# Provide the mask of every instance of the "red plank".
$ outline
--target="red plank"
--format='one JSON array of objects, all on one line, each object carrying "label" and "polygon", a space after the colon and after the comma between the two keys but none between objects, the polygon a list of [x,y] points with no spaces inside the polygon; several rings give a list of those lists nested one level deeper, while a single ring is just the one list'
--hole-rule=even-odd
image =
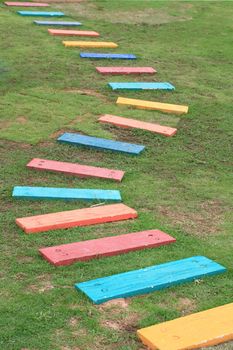
[{"label": "red plank", "polygon": [[172,243],[176,241],[176,239],[169,235],[159,230],[150,230],[127,234],[84,241],[39,249],[39,251],[47,261],[56,266],[69,265],[77,261],[85,261],[99,257],[110,256],[126,253],[132,251],[156,247]]},{"label": "red plank", "polygon": [[49,4],[45,3],[40,3],[24,2],[5,2],[4,4],[8,6],[14,6],[29,7],[45,7],[50,6]]},{"label": "red plank", "polygon": [[156,73],[156,70],[154,68],[150,67],[96,67],[96,69],[99,73],[104,74],[152,74]]},{"label": "red plank", "polygon": [[164,135],[165,136],[172,136],[177,133],[177,129],[165,126],[162,126],[158,124],[150,123],[137,120],[133,119],[120,117],[112,115],[106,115],[108,114],[101,116],[98,120],[102,123],[106,123],[118,126],[125,128],[135,128],[145,130]]},{"label": "red plank", "polygon": [[137,218],[137,212],[133,209],[123,204],[112,204],[108,205],[93,207],[61,212],[47,214],[28,217],[20,218],[16,219],[16,224],[20,227],[27,233],[34,233],[58,229],[62,229],[79,226],[85,226],[123,220]]},{"label": "red plank", "polygon": [[111,179],[117,181],[121,181],[124,175],[124,171],[97,167],[83,165],[76,163],[63,162],[43,159],[33,158],[27,165],[28,168],[39,170],[44,170],[64,173],[65,174],[72,175],[80,177],[90,177],[107,179]]},{"label": "red plank", "polygon": [[94,37],[98,37],[99,35],[99,33],[94,31],[84,31],[72,30],[54,29],[48,29],[48,31],[51,35],[60,36],[81,36]]}]

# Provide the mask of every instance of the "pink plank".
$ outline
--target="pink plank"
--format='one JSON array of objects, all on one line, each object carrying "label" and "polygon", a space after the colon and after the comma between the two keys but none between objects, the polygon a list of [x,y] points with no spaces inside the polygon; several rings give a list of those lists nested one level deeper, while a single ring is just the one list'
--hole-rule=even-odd
[{"label": "pink plank", "polygon": [[117,181],[121,181],[124,175],[124,171],[97,167],[83,165],[76,163],[72,163],[56,161],[36,158],[33,158],[27,165],[28,168],[39,170],[45,170],[50,171],[59,172],[80,177],[90,177],[107,179],[111,179]]},{"label": "pink plank", "polygon": [[152,74],[156,73],[156,70],[151,67],[96,67],[96,69],[99,73],[104,74]]},{"label": "pink plank", "polygon": [[45,7],[50,6],[49,4],[45,3],[40,3],[24,2],[5,2],[4,4],[8,6],[14,6],[29,7]]},{"label": "pink plank", "polygon": [[94,31],[86,31],[72,30],[54,29],[48,29],[48,31],[51,35],[60,36],[81,36],[94,37],[98,37],[99,35],[99,33]]},{"label": "pink plank", "polygon": [[56,266],[69,265],[77,261],[84,261],[99,257],[111,256],[147,248],[151,248],[172,243],[176,241],[176,239],[169,235],[159,230],[149,230],[145,231],[121,235],[96,239],[50,247],[38,249],[39,251],[47,261]]}]

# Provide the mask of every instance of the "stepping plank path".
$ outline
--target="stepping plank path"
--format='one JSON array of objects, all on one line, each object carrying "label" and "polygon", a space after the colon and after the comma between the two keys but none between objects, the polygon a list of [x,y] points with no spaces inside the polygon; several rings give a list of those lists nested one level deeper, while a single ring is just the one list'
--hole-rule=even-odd
[{"label": "stepping plank path", "polygon": [[28,217],[20,218],[16,219],[16,224],[20,227],[27,233],[35,233],[47,231],[51,230],[62,229],[81,226],[85,226],[123,220],[132,219],[137,217],[137,212],[133,209],[123,204],[109,204],[111,205],[106,205],[95,207],[80,209],[68,211],[53,213]]},{"label": "stepping plank path", "polygon": [[116,66],[114,67],[96,67],[97,72],[98,72],[105,75],[109,74],[112,75],[119,75],[138,74],[152,74],[156,73],[156,70],[154,68],[150,67],[120,67],[122,66],[116,67]]},{"label": "stepping plank path", "polygon": [[64,13],[62,12],[50,12],[34,11],[17,11],[17,13],[23,16],[30,16],[47,17],[60,17],[64,16]]},{"label": "stepping plank path", "polygon": [[148,293],[186,282],[189,282],[207,276],[222,273],[226,271],[225,267],[224,267],[205,257],[201,256],[195,256],[190,258],[175,261],[138,270],[123,273],[93,280],[76,284],[75,287],[83,292],[96,304],[100,304],[109,300],[124,297],[128,297]]},{"label": "stepping plank path", "polygon": [[69,26],[67,27],[74,26],[80,26],[83,24],[79,22],[75,22],[59,21],[46,21],[38,20],[34,20],[33,23],[38,25],[42,25],[49,26],[49,25],[54,26]]},{"label": "stepping plank path", "polygon": [[92,42],[84,41],[63,41],[64,46],[67,47],[79,47],[96,48],[115,48],[119,46],[116,43],[112,42],[96,42],[90,41]]},{"label": "stepping plank path", "polygon": [[81,58],[101,59],[120,59],[133,60],[137,58],[135,55],[131,54],[120,54],[102,53],[93,53],[81,52],[80,55]]},{"label": "stepping plank path", "polygon": [[74,200],[95,201],[104,201],[121,202],[121,196],[119,190],[112,190],[90,189],[86,189],[64,188],[38,187],[16,186],[14,188],[12,196],[19,199],[43,199],[54,200],[58,199],[63,200]]},{"label": "stepping plank path", "polygon": [[159,230],[149,230],[140,232],[125,234],[121,235],[90,240],[79,242],[44,248],[40,249],[39,251],[45,259],[55,266],[65,265],[69,265],[77,261],[84,261],[96,258],[116,255],[138,250],[156,247],[176,242],[175,238]]},{"label": "stepping plank path", "polygon": [[162,126],[158,124],[150,123],[137,120],[133,119],[120,117],[112,115],[107,115],[107,114],[102,116],[97,120],[102,123],[112,124],[113,125],[125,128],[133,128],[145,130],[160,134],[166,136],[172,136],[176,134],[177,130],[176,128],[166,127],[168,126]]},{"label": "stepping plank path", "polygon": [[50,6],[49,4],[45,3],[40,3],[24,2],[4,2],[5,5],[10,6],[28,7],[46,7]]},{"label": "stepping plank path", "polygon": [[56,36],[81,36],[94,37],[98,37],[99,35],[99,33],[94,31],[84,31],[70,30],[52,29],[48,29],[49,34]]},{"label": "stepping plank path", "polygon": [[137,99],[132,99],[128,98],[118,97],[117,102],[115,102],[119,105],[125,105],[134,107],[140,109],[159,110],[163,112],[171,113],[176,114],[181,114],[185,113],[185,115],[188,111],[188,106],[163,103],[158,102],[141,100]]},{"label": "stepping plank path", "polygon": [[45,170],[55,172],[60,172],[69,175],[71,175],[83,178],[84,177],[91,177],[96,178],[109,179],[117,181],[121,181],[124,175],[124,172],[120,170],[116,170],[97,167],[82,165],[77,163],[73,163],[57,161],[35,158],[27,164],[28,168],[39,170]]},{"label": "stepping plank path", "polygon": [[64,133],[64,134],[60,136],[57,140],[60,142],[78,146],[86,146],[92,148],[107,150],[115,151],[129,154],[133,154],[137,155],[143,151],[145,147],[145,146],[116,141],[111,140],[81,135],[82,134],[70,133]]},{"label": "stepping plank path", "polygon": [[175,88],[172,84],[165,82],[157,82],[159,83],[151,82],[111,82],[107,84],[113,89],[111,90],[174,90]]},{"label": "stepping plank path", "polygon": [[214,308],[170,321],[148,327],[137,331],[138,336],[149,349],[170,350],[198,349],[199,348],[213,346],[233,339],[233,302],[219,307]]}]

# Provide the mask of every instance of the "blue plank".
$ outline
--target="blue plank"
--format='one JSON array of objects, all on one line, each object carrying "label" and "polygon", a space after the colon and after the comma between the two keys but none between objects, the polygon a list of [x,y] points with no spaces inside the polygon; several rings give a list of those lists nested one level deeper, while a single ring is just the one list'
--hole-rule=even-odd
[{"label": "blue plank", "polygon": [[174,90],[175,88],[172,84],[165,82],[111,82],[107,84],[114,90],[120,90],[124,89],[129,90]]},{"label": "blue plank", "polygon": [[81,52],[80,55],[81,58],[85,58],[102,59],[128,59],[130,60],[138,58],[135,55],[131,54],[120,54],[102,53],[95,53]]},{"label": "blue plank", "polygon": [[65,133],[61,136],[57,139],[60,143],[61,142],[78,146],[85,146],[93,148],[100,149],[115,151],[120,152],[131,154],[138,154],[144,150],[145,146],[141,145],[133,144],[117,141],[112,140],[93,137],[81,135],[82,134],[70,133]]},{"label": "blue plank", "polygon": [[17,13],[23,16],[31,16],[48,17],[59,17],[64,16],[64,13],[62,12],[52,12],[36,11],[17,11]]},{"label": "blue plank", "polygon": [[106,201],[121,202],[121,196],[119,190],[113,190],[91,189],[86,189],[64,188],[37,187],[18,186],[14,186],[12,197],[19,199],[52,199],[73,200],[102,201]]},{"label": "blue plank", "polygon": [[34,20],[33,22],[38,25],[59,26],[79,26],[83,24],[79,22],[73,22],[57,21],[46,21]]},{"label": "blue plank", "polygon": [[207,276],[222,273],[226,271],[226,268],[219,264],[203,256],[195,256],[193,257],[170,262],[164,264],[156,265],[142,269],[114,275],[89,281],[75,284],[75,288],[85,293],[94,303],[99,304],[115,298],[128,297],[148,293],[165,288],[186,282],[189,282]]}]

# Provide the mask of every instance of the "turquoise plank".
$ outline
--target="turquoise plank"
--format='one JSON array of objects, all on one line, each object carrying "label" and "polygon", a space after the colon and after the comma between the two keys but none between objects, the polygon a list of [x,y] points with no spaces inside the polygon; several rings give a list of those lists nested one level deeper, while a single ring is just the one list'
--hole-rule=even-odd
[{"label": "turquoise plank", "polygon": [[164,264],[156,265],[142,269],[114,275],[89,281],[75,284],[75,288],[85,293],[95,304],[99,304],[115,298],[128,297],[151,292],[186,282],[189,282],[207,276],[222,273],[226,271],[226,268],[219,264],[203,256],[195,256],[190,258],[169,262]]},{"label": "turquoise plank", "polygon": [[17,11],[17,13],[23,16],[31,16],[48,17],[59,17],[64,16],[64,13],[62,12],[52,12],[36,11]]},{"label": "turquoise plank", "polygon": [[73,200],[102,201],[106,201],[121,202],[121,197],[120,192],[117,190],[88,189],[63,188],[38,187],[37,187],[15,186],[13,190],[12,197],[19,199],[52,199]]},{"label": "turquoise plank", "polygon": [[35,20],[32,22],[38,25],[59,26],[69,26],[67,27],[74,26],[79,26],[83,24],[79,22],[73,22],[57,21],[45,21],[39,20]]},{"label": "turquoise plank", "polygon": [[131,154],[138,154],[144,150],[145,146],[141,145],[133,144],[105,139],[87,136],[81,135],[82,134],[70,133],[64,133],[64,134],[60,136],[57,140],[60,142],[74,145],[79,146],[86,146],[92,148],[108,150],[126,153]]},{"label": "turquoise plank", "polygon": [[122,89],[129,90],[174,90],[175,88],[172,84],[165,82],[120,82],[111,82],[107,84],[113,89],[111,90],[124,90]]},{"label": "turquoise plank", "polygon": [[135,55],[131,54],[121,54],[103,53],[95,53],[81,52],[80,55],[81,58],[85,58],[100,59],[127,59],[131,60],[132,59],[136,59],[137,57]]}]

